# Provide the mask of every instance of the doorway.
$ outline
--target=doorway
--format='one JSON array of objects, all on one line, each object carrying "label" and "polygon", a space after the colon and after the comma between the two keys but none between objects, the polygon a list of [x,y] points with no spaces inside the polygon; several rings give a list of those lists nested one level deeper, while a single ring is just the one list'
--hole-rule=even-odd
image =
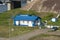
[{"label": "doorway", "polygon": [[22,7],[21,6],[21,1],[12,1],[12,5],[13,9],[18,8]]}]

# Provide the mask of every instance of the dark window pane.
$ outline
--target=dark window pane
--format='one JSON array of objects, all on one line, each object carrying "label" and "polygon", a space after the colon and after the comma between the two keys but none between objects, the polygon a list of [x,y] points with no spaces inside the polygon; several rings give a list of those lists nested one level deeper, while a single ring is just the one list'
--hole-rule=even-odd
[{"label": "dark window pane", "polygon": [[4,4],[1,2],[0,0],[0,4]]}]

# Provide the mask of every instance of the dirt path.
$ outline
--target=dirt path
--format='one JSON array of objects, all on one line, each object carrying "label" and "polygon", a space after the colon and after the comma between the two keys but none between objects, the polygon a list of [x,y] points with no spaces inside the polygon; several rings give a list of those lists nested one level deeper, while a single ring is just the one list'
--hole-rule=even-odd
[{"label": "dirt path", "polygon": [[28,33],[21,36],[13,37],[15,38],[10,38],[10,40],[28,40],[30,38],[39,34],[46,33],[47,31],[47,29],[43,30],[44,29],[41,30],[37,29],[39,30],[35,30],[32,32]]},{"label": "dirt path", "polygon": [[[60,31],[54,32],[48,32],[49,29],[42,29],[40,30],[39,28],[38,30],[34,30],[34,31],[28,33],[21,36],[17,36],[13,38],[6,39],[7,40],[27,40],[32,37],[37,35],[40,34],[44,33],[45,35],[45,33],[50,34],[59,34],[60,36]],[[5,40],[5,39],[1,39],[0,37],[0,40]]]},{"label": "dirt path", "polygon": [[6,40],[6,38],[0,38],[0,40]]}]

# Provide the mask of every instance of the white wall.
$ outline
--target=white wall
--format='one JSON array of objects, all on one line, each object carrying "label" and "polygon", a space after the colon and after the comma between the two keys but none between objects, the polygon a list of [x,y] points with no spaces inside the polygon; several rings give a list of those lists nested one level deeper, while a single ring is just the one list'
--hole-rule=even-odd
[{"label": "white wall", "polygon": [[11,4],[9,3],[7,3],[7,10],[11,10]]},{"label": "white wall", "polygon": [[28,22],[26,21],[20,21],[20,24],[23,25],[28,25]]},{"label": "white wall", "polygon": [[[33,25],[33,21],[16,21],[16,25],[26,25],[30,27],[34,26]],[[39,22],[35,22],[35,25],[40,26],[40,20]]]},{"label": "white wall", "polygon": [[19,25],[19,21],[16,21],[16,25],[18,26]]},{"label": "white wall", "polygon": [[20,24],[23,25],[27,25],[32,27],[32,21],[20,21]]},{"label": "white wall", "polygon": [[33,25],[33,22],[31,21],[16,21],[16,25],[20,25],[18,24],[22,25],[26,25],[30,27],[34,26]]},{"label": "white wall", "polygon": [[29,21],[28,24],[28,26],[33,26],[33,22],[31,21]]}]

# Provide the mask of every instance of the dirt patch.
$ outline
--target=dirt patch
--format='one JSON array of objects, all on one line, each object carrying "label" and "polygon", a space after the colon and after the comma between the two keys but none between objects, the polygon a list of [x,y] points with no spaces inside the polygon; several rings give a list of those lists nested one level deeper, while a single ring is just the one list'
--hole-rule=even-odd
[{"label": "dirt patch", "polygon": [[60,35],[56,35],[48,34],[42,34],[38,35],[29,39],[30,40],[60,40]]},{"label": "dirt patch", "polygon": [[34,39],[32,40],[60,40],[60,37],[51,36],[49,37],[42,37]]}]

